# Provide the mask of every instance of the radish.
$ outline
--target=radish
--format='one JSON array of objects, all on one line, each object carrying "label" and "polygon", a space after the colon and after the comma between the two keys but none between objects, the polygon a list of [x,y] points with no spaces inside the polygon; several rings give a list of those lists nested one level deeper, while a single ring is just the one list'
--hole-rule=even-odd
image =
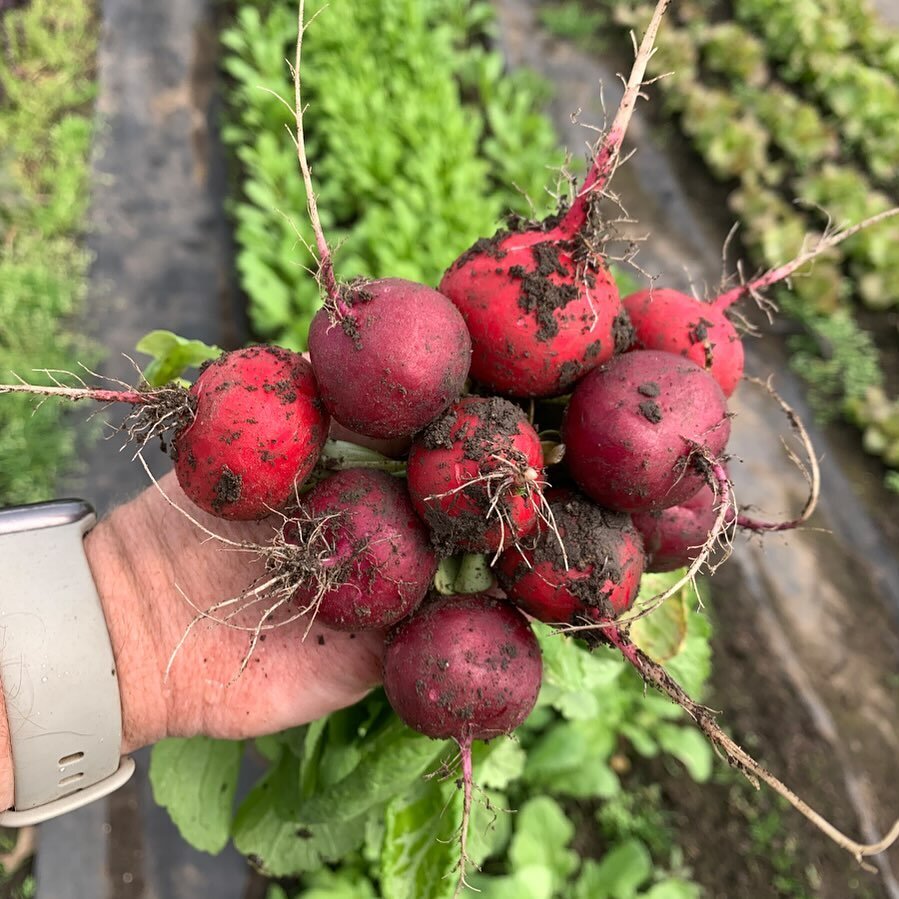
[{"label": "radish", "polygon": [[646,570],[650,572],[661,572],[672,571],[687,565],[704,547],[714,526],[717,515],[716,495],[710,485],[706,484],[693,496],[680,505],[661,510],[635,513],[632,517],[634,525],[642,537],[648,561]]},{"label": "radish", "polygon": [[866,228],[899,213],[899,207],[875,215],[851,227],[826,234],[810,249],[789,262],[767,271],[755,279],[725,291],[710,301],[703,301],[675,290],[664,288],[641,290],[625,298],[623,304],[634,330],[634,349],[662,350],[689,358],[707,370],[716,380],[727,397],[731,396],[743,374],[744,352],[741,338],[725,313],[735,302],[747,296],[758,297],[762,290],[784,280],[823,253]]},{"label": "radish", "polygon": [[220,359],[206,366],[190,389],[193,406],[192,421],[175,435],[171,447],[177,478],[186,495],[200,508],[226,519],[244,520],[259,519],[286,507],[314,467],[328,434],[328,416],[322,407],[311,365],[298,354],[277,347],[253,347],[223,355]]},{"label": "radish", "polygon": [[428,427],[412,444],[407,469],[409,489],[415,508],[431,529],[435,544],[445,556],[458,552],[497,552],[532,531],[538,519],[542,500],[543,456],[540,438],[521,409],[507,400],[496,398],[465,397]]},{"label": "radish", "polygon": [[694,362],[672,354],[651,350],[638,350],[616,357],[606,367],[593,371],[579,383],[573,393],[562,428],[569,471],[586,495],[602,506],[624,512],[652,511],[679,505],[697,493],[709,478],[702,461],[720,458],[729,437],[730,425],[724,394],[712,376]]},{"label": "radish", "polygon": [[634,349],[661,350],[688,358],[707,370],[715,378],[727,398],[733,393],[743,373],[744,355],[742,340],[723,309],[715,303],[704,303],[678,291],[664,288],[643,290],[626,297],[623,302],[634,330]]},{"label": "radish", "polygon": [[460,309],[473,339],[472,376],[493,391],[513,396],[538,397],[564,394],[580,377],[626,347],[631,333],[618,292],[603,254],[605,228],[598,216],[598,204],[619,161],[621,146],[640,90],[659,24],[670,0],[660,0],[638,51],[620,106],[611,127],[595,149],[592,168],[569,210],[518,231],[501,231],[489,239],[481,239],[453,263],[441,281],[440,288]]},{"label": "radish", "polygon": [[310,356],[327,410],[344,426],[367,437],[396,438],[414,434],[443,412],[461,394],[470,366],[471,342],[463,317],[447,298],[431,288],[401,279],[384,279],[336,287],[310,325],[309,339]]},{"label": "radish", "polygon": [[122,427],[141,447],[170,430],[174,434],[168,447],[182,490],[197,506],[218,517],[235,520],[260,519],[287,506],[316,464],[328,434],[329,416],[323,408],[311,366],[302,356],[280,347],[260,346],[226,353],[205,367],[189,390],[175,385],[157,389],[104,389],[34,386],[25,384],[0,386],[0,393],[19,392],[77,400],[88,399],[107,404],[120,401],[134,407]]},{"label": "radish", "polygon": [[434,739],[454,739],[460,748],[464,799],[461,838],[462,853],[460,886],[464,883],[467,831],[473,788],[471,751],[473,740],[487,740],[510,733],[523,723],[535,705],[542,679],[542,662],[538,641],[523,615],[506,602],[480,593],[467,596],[427,600],[412,616],[399,624],[389,635],[384,662],[384,686],[390,704],[402,720],[412,728]]},{"label": "radish", "polygon": [[428,531],[417,517],[404,484],[387,473],[358,468],[343,470],[322,481],[301,499],[300,512],[284,528],[288,543],[302,544],[310,570],[293,597],[293,604],[310,611],[320,623],[339,630],[362,631],[389,627],[413,611],[425,596],[437,568],[437,559],[430,545]]},{"label": "radish", "polygon": [[396,278],[373,280],[358,279],[342,286],[336,280],[331,252],[321,225],[306,152],[303,125],[300,70],[304,27],[304,4],[301,0],[293,75],[295,94],[294,114],[297,155],[306,191],[307,206],[318,252],[318,279],[324,299],[323,308],[314,316],[309,333],[310,356],[327,410],[344,426],[367,437],[388,439],[410,436],[439,415],[461,394],[470,367],[471,341],[463,319],[449,299],[428,286]]},{"label": "radish", "polygon": [[603,509],[572,491],[555,489],[547,496],[555,525],[554,530],[542,522],[532,544],[504,551],[496,568],[497,577],[506,594],[529,615],[549,623],[573,623],[582,619],[608,621],[628,610],[636,597],[645,562],[641,538],[628,516]]}]

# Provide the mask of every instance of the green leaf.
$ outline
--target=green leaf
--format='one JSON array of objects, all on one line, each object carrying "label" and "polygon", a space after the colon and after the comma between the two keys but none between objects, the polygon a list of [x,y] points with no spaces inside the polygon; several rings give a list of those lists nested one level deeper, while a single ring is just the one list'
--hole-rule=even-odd
[{"label": "green leaf", "polygon": [[526,752],[513,738],[499,737],[489,743],[475,742],[473,749],[473,767],[475,780],[479,787],[503,790],[523,775],[526,759]]},{"label": "green leaf", "polygon": [[430,899],[450,899],[455,892],[460,857],[459,828],[462,811],[462,793],[451,783],[449,796],[444,785],[433,779],[426,782],[419,782],[410,797],[408,793],[398,797],[388,804],[385,817],[386,829],[380,868],[380,881],[384,899],[403,899],[414,896],[426,896]]},{"label": "green leaf", "polygon": [[536,865],[547,868],[552,874],[558,890],[579,865],[578,855],[567,847],[574,835],[574,826],[558,803],[548,796],[539,796],[528,801],[518,813],[515,832],[509,852],[510,863],[515,869]]},{"label": "green leaf", "polygon": [[702,784],[712,776],[713,752],[707,738],[697,729],[688,725],[683,727],[662,722],[655,730],[655,735],[661,748],[679,760],[684,764],[693,780]]},{"label": "green leaf", "polygon": [[360,872],[344,865],[335,870],[324,869],[304,878],[304,890],[296,899],[377,899],[377,894],[375,888],[370,879]]},{"label": "green leaf", "polygon": [[415,732],[394,718],[387,726],[363,747],[364,753],[359,763],[345,778],[311,795],[300,809],[304,822],[348,821],[391,799],[404,790],[426,771],[447,748],[447,743],[433,740]]},{"label": "green leaf", "polygon": [[633,899],[639,887],[650,878],[653,868],[651,856],[643,843],[637,840],[628,840],[617,845],[606,854],[601,861],[587,860],[574,886],[573,899]]},{"label": "green leaf", "polygon": [[631,628],[630,635],[633,641],[648,655],[657,662],[664,663],[676,656],[685,644],[687,636],[688,609],[685,593],[681,591],[667,600],[651,614],[637,620]]},{"label": "green leaf", "polygon": [[513,874],[503,877],[491,877],[475,874],[470,879],[473,889],[478,890],[478,899],[554,899],[554,879],[552,871],[539,865],[531,865],[517,870]]},{"label": "green leaf", "polygon": [[691,697],[695,699],[700,698],[705,684],[711,673],[711,624],[706,614],[690,610],[688,615],[687,628],[687,638],[680,653],[666,663],[666,668],[678,681]]},{"label": "green leaf", "polygon": [[362,845],[365,835],[365,816],[346,821],[333,821],[326,824],[307,823],[299,813],[297,759],[290,753],[284,753],[280,761],[251,791],[238,810],[232,826],[232,835],[236,848],[245,855],[253,857],[258,866],[273,876],[291,876],[320,869],[324,863],[338,861]]},{"label": "green leaf", "polygon": [[641,899],[701,899],[702,891],[701,887],[697,884],[674,878],[670,878],[660,882],[641,895]]},{"label": "green leaf", "polygon": [[606,763],[615,746],[616,736],[615,727],[601,716],[592,719],[561,722],[547,730],[529,749],[524,775],[529,784],[563,795],[578,797],[608,797],[618,792],[620,788],[617,777]]},{"label": "green leaf", "polygon": [[570,638],[559,635],[546,625],[536,625],[535,629],[540,640],[544,666],[544,677],[540,701],[551,705],[567,718],[585,720],[595,718],[600,712],[601,700],[597,698],[608,693],[625,668],[625,664],[621,658],[604,649],[591,651]]},{"label": "green leaf", "polygon": [[509,810],[509,800],[506,794],[493,790],[484,790],[476,780],[477,788],[473,802],[468,838],[468,851],[474,865],[479,866],[489,857],[497,855],[506,849],[512,836],[514,813]]},{"label": "green leaf", "polygon": [[215,855],[227,845],[243,744],[239,742],[216,740],[205,737],[165,740],[153,746],[149,775],[156,802],[166,808],[184,839],[198,849]]},{"label": "green leaf", "polygon": [[205,362],[217,359],[223,353],[220,348],[208,345],[198,340],[187,339],[166,330],[154,330],[139,340],[136,346],[137,351],[153,357],[143,372],[144,379],[152,386],[163,386],[179,379],[187,368],[196,367]]}]

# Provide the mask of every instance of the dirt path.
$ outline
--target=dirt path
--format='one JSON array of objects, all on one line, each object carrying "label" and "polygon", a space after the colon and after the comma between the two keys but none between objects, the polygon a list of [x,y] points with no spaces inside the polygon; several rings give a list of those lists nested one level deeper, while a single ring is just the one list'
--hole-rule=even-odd
[{"label": "dirt path", "polygon": [[[217,29],[211,0],[102,0],[103,35],[99,56],[98,135],[92,190],[90,247],[96,257],[91,276],[86,328],[109,353],[102,373],[133,382],[135,369],[120,353],[131,353],[139,337],[161,326],[225,347],[243,343],[243,328],[233,284],[229,227],[223,209],[225,186],[223,157],[213,127],[217,110]],[[246,898],[249,871],[244,860],[233,850],[215,858],[193,851],[183,842],[165,812],[154,804],[147,779],[148,753],[141,752],[136,777],[113,797],[42,826],[37,864],[37,894],[43,899],[192,899],[202,896],[232,899]],[[108,443],[100,443],[88,456],[83,474],[63,485],[60,493],[86,496],[102,513],[147,485],[142,469]],[[159,471],[168,467],[169,461],[152,447],[147,457]]]}]

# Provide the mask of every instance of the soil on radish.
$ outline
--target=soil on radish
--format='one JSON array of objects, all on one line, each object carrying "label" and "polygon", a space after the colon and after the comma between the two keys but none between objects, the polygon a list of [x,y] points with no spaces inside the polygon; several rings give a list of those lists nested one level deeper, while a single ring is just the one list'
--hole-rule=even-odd
[{"label": "soil on radish", "polygon": [[[421,483],[418,477],[456,483],[460,469],[471,468],[472,472],[493,473],[499,464],[487,460],[494,446],[499,454],[523,468],[538,464],[538,459],[529,460],[522,449],[529,441],[525,432],[530,432],[536,457],[540,455],[536,437],[520,407],[500,397],[464,399],[429,425],[414,444],[409,466],[409,476],[414,499]],[[451,555],[460,551],[495,551],[504,536],[505,545],[533,529],[535,514],[522,511],[522,498],[511,484],[499,495],[493,515],[502,515],[509,526],[522,525],[521,531],[502,532],[490,512],[494,499],[484,483],[476,479],[456,491],[455,497],[442,501],[418,501],[418,510],[430,528],[432,542],[439,555]],[[420,450],[452,450],[461,443],[461,459],[424,463],[438,466],[426,474],[419,474],[416,459],[428,455]],[[447,469],[445,476],[438,474],[441,468]]]},{"label": "soil on radish", "polygon": [[[557,573],[561,592],[570,594],[587,609],[595,609],[597,617],[610,620],[623,610],[614,608],[610,596],[622,585],[625,575],[621,562],[623,532],[629,532],[639,546],[640,541],[629,516],[603,509],[573,492],[555,491],[548,496],[558,531],[562,536],[565,547],[550,529],[542,529],[534,539],[527,542],[527,560],[521,556],[516,563],[509,565],[517,551],[507,551],[496,571],[501,584],[510,588],[531,572],[532,567],[547,566],[553,573]],[[562,575],[570,566],[577,571],[577,576]]]}]

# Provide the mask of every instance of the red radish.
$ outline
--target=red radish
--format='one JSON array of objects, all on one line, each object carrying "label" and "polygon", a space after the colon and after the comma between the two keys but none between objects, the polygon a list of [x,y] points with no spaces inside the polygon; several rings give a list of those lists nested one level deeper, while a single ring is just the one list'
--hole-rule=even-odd
[{"label": "red radish", "polygon": [[501,231],[492,238],[479,240],[448,269],[439,287],[461,310],[473,339],[472,376],[495,392],[522,397],[545,397],[564,393],[583,375],[628,345],[631,332],[603,253],[605,229],[598,217],[598,204],[619,160],[620,150],[640,89],[661,18],[670,0],[660,0],[638,51],[620,106],[612,125],[595,150],[593,166],[568,212],[515,232]]},{"label": "red radish", "polygon": [[572,491],[560,490],[550,492],[548,499],[555,527],[542,523],[533,544],[507,550],[500,558],[496,572],[501,585],[509,597],[531,616],[549,623],[575,623],[585,619],[608,621],[628,610],[636,597],[645,561],[641,539],[628,516],[603,509]]},{"label": "red radish", "polygon": [[193,404],[193,420],[173,437],[172,449],[178,481],[187,496],[201,508],[223,518],[241,520],[259,519],[286,506],[314,467],[328,434],[328,415],[322,408],[311,366],[300,355],[278,347],[254,347],[225,354],[205,368],[189,391]]},{"label": "red radish", "polygon": [[694,362],[672,354],[649,349],[619,355],[603,368],[590,373],[574,390],[562,428],[569,470],[585,494],[604,507],[630,513],[662,509],[681,504],[700,490],[708,478],[700,460],[721,457],[731,430],[724,394],[715,379]]},{"label": "red radish", "polygon": [[632,516],[634,525],[642,537],[648,561],[646,570],[652,572],[663,572],[675,570],[689,564],[705,546],[717,519],[717,503],[715,493],[707,483],[695,495],[679,505],[661,510],[636,513]]},{"label": "red radish", "polygon": [[384,665],[384,686],[391,705],[405,723],[424,734],[437,739],[453,738],[463,746],[476,739],[490,739],[511,732],[525,720],[535,704],[543,673],[539,645],[525,618],[507,602],[481,594],[430,600],[389,635]]},{"label": "red radish", "polygon": [[512,544],[534,529],[539,515],[542,497],[543,457],[540,438],[521,409],[507,400],[496,398],[466,397],[455,404],[440,418],[430,425],[412,445],[407,470],[409,490],[415,508],[431,529],[435,543],[441,552],[448,555],[458,552],[493,552]]},{"label": "red radish", "polygon": [[327,410],[344,426],[367,437],[390,438],[409,436],[424,427],[459,397],[468,374],[471,352],[470,338],[461,314],[445,296],[426,286],[399,279],[385,279],[338,287],[334,298],[329,298],[313,319],[309,334],[310,356]]},{"label": "red radish", "polygon": [[762,290],[784,280],[822,254],[858,232],[898,213],[899,207],[876,215],[851,227],[825,235],[810,250],[746,283],[729,289],[710,301],[704,301],[672,289],[662,288],[639,291],[625,298],[623,303],[634,330],[634,349],[662,350],[690,358],[711,373],[727,397],[731,396],[743,374],[744,353],[741,339],[725,312],[736,302],[748,296],[757,296]]},{"label": "red radish", "polygon": [[523,723],[535,705],[542,679],[542,661],[538,641],[523,615],[506,602],[481,594],[428,600],[412,616],[399,624],[389,636],[384,662],[384,686],[390,704],[402,720],[417,731],[436,739],[454,739],[460,748],[464,799],[461,839],[460,885],[464,885],[467,831],[472,799],[472,740],[488,740],[509,733]]},{"label": "red radish", "polygon": [[216,516],[236,520],[260,519],[287,506],[316,463],[327,438],[329,417],[323,409],[311,366],[303,357],[284,348],[261,346],[226,353],[203,368],[196,382],[188,389],[176,386],[120,390],[26,385],[0,385],[0,393],[19,392],[77,400],[88,399],[103,403],[122,402],[134,407],[121,428],[141,447],[170,431],[173,435],[169,447],[181,488],[196,505]]},{"label": "red radish", "polygon": [[572,235],[557,228],[547,232],[500,233],[490,242],[480,242],[454,263],[442,280],[439,288],[459,307],[473,339],[471,376],[494,391],[512,396],[537,397],[562,394],[586,371],[610,358],[628,329],[616,287],[604,262],[596,258],[574,259]]},{"label": "red radish", "polygon": [[661,350],[688,358],[707,370],[715,378],[727,398],[732,394],[743,374],[744,354],[742,340],[722,309],[714,303],[704,303],[678,291],[669,289],[641,290],[625,298],[623,302],[634,330],[634,348]]},{"label": "red radish", "polygon": [[302,544],[311,556],[311,573],[293,595],[294,604],[310,610],[319,622],[338,630],[359,631],[387,628],[412,612],[425,596],[438,566],[427,531],[416,515],[403,482],[383,472],[360,468],[344,470],[325,479],[301,499],[301,514],[286,527],[285,540]]}]

